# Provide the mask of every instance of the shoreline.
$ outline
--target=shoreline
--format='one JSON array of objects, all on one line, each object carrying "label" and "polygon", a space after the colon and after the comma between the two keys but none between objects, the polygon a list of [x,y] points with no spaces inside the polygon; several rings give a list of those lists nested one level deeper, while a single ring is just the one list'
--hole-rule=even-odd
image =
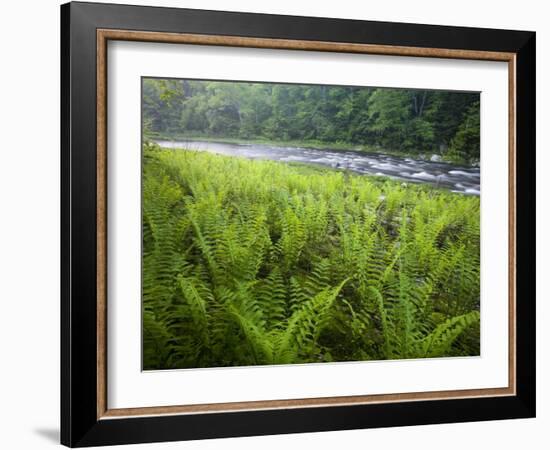
[{"label": "shoreline", "polygon": [[[463,195],[480,195],[479,184],[463,177],[452,180],[461,171],[467,177],[471,176],[464,171],[470,172],[472,168],[441,162],[437,163],[408,159],[399,162],[399,158],[379,153],[358,152],[354,150],[340,150],[341,157],[334,154],[338,151],[327,151],[327,158],[343,158],[344,163],[330,164],[318,162],[314,159],[308,160],[286,160],[275,157],[265,159],[295,166],[306,166],[320,170],[339,171],[350,175],[365,176],[380,180],[391,180],[396,182],[419,186],[426,185],[433,189],[449,191]],[[206,151],[210,153],[249,159],[257,159],[247,154],[248,150],[238,150],[239,147],[243,149],[261,150],[253,144],[245,145],[221,143],[214,141],[162,141],[151,141],[160,148],[175,150],[187,150]],[[410,166],[408,174],[398,174],[379,168],[380,172],[358,170],[358,167],[348,165],[345,160],[355,160],[356,156],[360,158],[371,158],[383,160],[390,158],[394,167],[401,166]],[[304,152],[306,148],[287,147],[280,147],[266,146],[266,150],[274,150],[276,154],[287,150],[291,153],[297,150]],[[209,143],[233,148],[236,153],[232,155],[222,150],[207,150]],[[437,167],[431,169],[423,166],[425,164],[433,164]],[[192,142],[199,143],[199,148],[193,148]],[[410,173],[422,176],[416,177]]]},{"label": "shoreline", "polygon": [[278,141],[255,139],[245,140],[237,138],[207,137],[193,137],[178,135],[154,135],[147,138],[154,142],[162,141],[179,142],[208,142],[224,144],[231,144],[244,146],[257,145],[262,145],[281,148],[298,148],[324,150],[328,150],[336,152],[354,152],[364,154],[396,156],[404,159],[407,158],[417,161],[428,162],[435,162],[463,168],[478,168],[479,166],[470,163],[466,161],[454,161],[446,160],[439,154],[432,154],[443,158],[439,161],[433,161],[429,158],[421,158],[422,155],[380,149],[375,147],[342,143],[327,143],[315,141]]}]

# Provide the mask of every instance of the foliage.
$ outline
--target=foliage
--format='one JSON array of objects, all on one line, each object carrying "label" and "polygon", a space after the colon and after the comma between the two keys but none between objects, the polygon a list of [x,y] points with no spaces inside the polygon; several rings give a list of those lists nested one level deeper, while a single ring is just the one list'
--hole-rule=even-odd
[{"label": "foliage", "polygon": [[[176,136],[289,142],[341,144],[428,157],[434,153],[463,162],[479,160],[479,94],[447,91],[337,86],[182,80],[144,79],[143,81],[143,106],[144,122],[148,124],[151,136],[171,137]],[[466,120],[477,116],[478,120]]]},{"label": "foliage", "polygon": [[479,155],[480,143],[480,106],[478,101],[471,105],[465,112],[461,123],[456,134],[451,142],[449,155],[451,160],[461,161],[470,156],[470,153],[473,149],[473,155]]},{"label": "foliage", "polygon": [[479,354],[479,199],[416,186],[409,186],[315,167],[229,157],[202,152],[163,149],[147,143],[144,150],[143,179],[143,354],[144,369],[156,369],[416,358]]}]

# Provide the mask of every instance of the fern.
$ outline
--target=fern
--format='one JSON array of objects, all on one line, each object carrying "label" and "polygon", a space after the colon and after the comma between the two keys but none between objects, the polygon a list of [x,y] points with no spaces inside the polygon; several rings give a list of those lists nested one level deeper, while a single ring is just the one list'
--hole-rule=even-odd
[{"label": "fern", "polygon": [[315,351],[315,345],[319,338],[321,332],[330,319],[330,310],[336,298],[344,285],[349,280],[344,280],[338,286],[331,288],[325,288],[310,300],[302,305],[300,309],[293,313],[288,322],[285,330],[276,337],[276,344],[274,358],[274,363],[285,363],[292,362],[298,355],[303,354],[308,355]]},{"label": "fern", "polygon": [[478,311],[472,311],[472,312],[446,320],[445,322],[439,325],[427,336],[421,341],[421,353],[422,357],[432,357],[443,356],[447,354],[455,340],[470,327],[474,325],[479,325],[480,316]]},{"label": "fern", "polygon": [[144,150],[143,179],[143,357],[145,369],[200,367],[415,358],[479,354],[479,199],[372,179],[329,170],[264,161],[254,161],[199,152],[163,150],[148,144]]}]

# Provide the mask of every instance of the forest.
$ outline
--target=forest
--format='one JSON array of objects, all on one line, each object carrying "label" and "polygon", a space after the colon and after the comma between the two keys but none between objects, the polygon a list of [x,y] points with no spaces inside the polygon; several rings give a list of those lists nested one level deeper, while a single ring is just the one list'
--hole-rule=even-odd
[{"label": "forest", "polygon": [[422,158],[438,155],[442,160],[464,164],[478,164],[480,157],[480,93],[427,90],[341,86],[308,85],[142,78],[142,111],[145,130],[149,137],[167,139],[187,139],[192,138],[246,142],[291,143],[295,145],[311,145],[389,153]]},{"label": "forest", "polygon": [[[143,370],[150,370],[474,356],[480,355],[480,197],[425,182],[407,182],[390,177],[363,174],[341,167],[316,164],[307,160],[258,158],[268,147],[252,143],[258,140],[314,142],[317,149],[302,150],[331,155],[321,144],[363,143],[365,152],[374,145],[410,153],[432,151],[446,143],[448,151],[470,161],[479,157],[479,96],[467,93],[246,83],[143,79],[142,216],[142,328]],[[208,147],[215,143],[204,138],[235,140],[255,149],[255,157],[239,156],[240,143],[222,154]],[[159,136],[191,136],[201,136],[203,147],[193,147],[193,141],[183,140],[170,148],[159,146]],[[351,159],[368,159],[381,168],[386,160],[348,150]],[[453,172],[452,164],[424,162],[420,171],[431,165]],[[462,175],[471,178],[476,169],[462,169]],[[278,147],[283,152],[293,151],[294,147]]]}]

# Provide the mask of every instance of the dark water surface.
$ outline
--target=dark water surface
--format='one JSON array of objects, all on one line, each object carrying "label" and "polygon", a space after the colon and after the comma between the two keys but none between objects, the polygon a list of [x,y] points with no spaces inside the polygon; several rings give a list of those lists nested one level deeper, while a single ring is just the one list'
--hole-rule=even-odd
[{"label": "dark water surface", "polygon": [[409,158],[404,158],[377,153],[296,147],[273,146],[256,144],[234,144],[213,142],[191,141],[168,141],[160,140],[156,143],[165,148],[178,148],[203,151],[232,156],[239,156],[254,159],[264,159],[287,162],[295,162],[321,165],[339,169],[349,170],[357,173],[378,176],[384,176],[408,182],[421,183],[426,183],[445,188],[455,192],[472,195],[480,195],[480,169],[476,167],[466,167],[440,162],[416,160]]}]

